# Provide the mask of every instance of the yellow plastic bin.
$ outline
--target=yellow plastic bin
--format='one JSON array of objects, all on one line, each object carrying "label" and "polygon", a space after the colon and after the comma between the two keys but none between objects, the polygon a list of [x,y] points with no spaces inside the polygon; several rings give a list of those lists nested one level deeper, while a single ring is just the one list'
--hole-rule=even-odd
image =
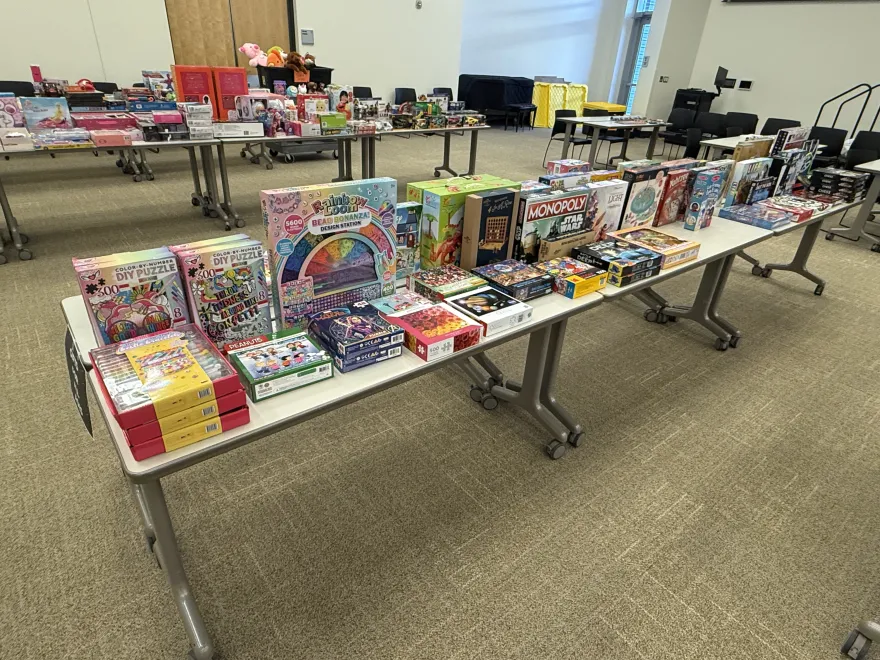
[{"label": "yellow plastic bin", "polygon": [[533,103],[537,108],[535,120],[535,126],[547,128],[552,126],[555,120],[555,111],[564,108],[567,85],[554,83],[535,83],[533,94]]},{"label": "yellow plastic bin", "polygon": [[614,115],[621,114],[625,114],[626,110],[626,106],[623,105],[605,102],[585,102],[583,105],[583,109],[588,110],[604,110],[610,112],[608,113]]},{"label": "yellow plastic bin", "polygon": [[588,89],[587,85],[579,84],[569,84],[566,89],[566,94],[564,106],[565,108],[579,113],[586,103]]}]

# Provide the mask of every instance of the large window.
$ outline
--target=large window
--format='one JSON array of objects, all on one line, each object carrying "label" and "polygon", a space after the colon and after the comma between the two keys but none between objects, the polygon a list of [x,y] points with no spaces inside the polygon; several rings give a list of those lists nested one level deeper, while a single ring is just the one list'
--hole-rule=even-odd
[{"label": "large window", "polygon": [[632,22],[632,26],[625,61],[624,74],[618,96],[618,103],[625,105],[627,113],[631,113],[633,103],[644,59],[650,31],[652,13],[656,0],[638,0]]}]

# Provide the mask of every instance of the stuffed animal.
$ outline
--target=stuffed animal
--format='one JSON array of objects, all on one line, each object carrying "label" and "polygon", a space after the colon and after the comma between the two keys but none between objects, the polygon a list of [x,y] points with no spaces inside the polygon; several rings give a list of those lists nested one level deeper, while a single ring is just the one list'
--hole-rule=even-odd
[{"label": "stuffed animal", "polygon": [[305,65],[303,58],[298,52],[294,51],[288,52],[284,66],[287,68],[292,70],[296,73],[307,74],[308,70]]},{"label": "stuffed animal", "polygon": [[304,64],[307,69],[311,69],[315,66],[316,62],[315,57],[309,53],[305,53],[307,54],[303,57],[304,61]]},{"label": "stuffed animal", "polygon": [[267,53],[267,66],[283,67],[287,56],[279,46],[273,46]]},{"label": "stuffed animal", "polygon": [[245,56],[249,58],[249,66],[253,67],[260,66],[267,66],[267,54],[261,50],[257,44],[249,43],[244,43],[239,49]]}]

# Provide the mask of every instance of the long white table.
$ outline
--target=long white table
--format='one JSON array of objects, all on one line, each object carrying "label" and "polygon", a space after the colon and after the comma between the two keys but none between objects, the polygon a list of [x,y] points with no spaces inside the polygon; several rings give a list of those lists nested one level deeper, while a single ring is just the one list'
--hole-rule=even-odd
[{"label": "long white table", "polygon": [[[831,228],[825,236],[828,241],[838,236],[855,241],[864,238],[872,243],[871,251],[880,252],[880,223],[874,220],[874,214],[873,209],[880,195],[880,160],[876,160],[854,167],[857,171],[871,173],[873,177],[867,191],[867,195],[861,203],[859,211],[851,227],[840,226]],[[876,234],[868,233],[868,229],[873,230]]]},{"label": "long white table", "polygon": [[[715,159],[720,156],[721,152],[726,151],[733,151],[739,143],[744,141],[742,136],[734,136],[732,137],[714,138],[701,140],[700,145],[706,147],[704,157],[708,160]],[[820,150],[828,145],[819,143],[818,148]],[[710,153],[714,150],[715,152],[710,159]],[[765,136],[772,139],[773,136]]]},{"label": "long white table", "polygon": [[[599,141],[600,130],[625,131],[627,135],[633,130],[647,128],[652,130],[646,154],[646,158],[652,159],[660,129],[671,124],[664,122],[630,122],[614,121],[609,118],[581,117],[567,117],[558,119],[566,125],[561,158],[567,160],[575,127],[581,125],[591,127],[589,162],[595,167],[597,160]],[[625,156],[625,148],[622,156]]]}]

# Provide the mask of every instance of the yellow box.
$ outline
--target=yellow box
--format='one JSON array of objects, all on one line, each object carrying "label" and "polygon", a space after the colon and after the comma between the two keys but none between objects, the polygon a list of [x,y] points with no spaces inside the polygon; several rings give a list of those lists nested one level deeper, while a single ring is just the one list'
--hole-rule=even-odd
[{"label": "yellow box", "polygon": [[623,105],[605,102],[594,102],[585,102],[583,105],[583,109],[592,110],[606,110],[610,113],[626,113],[626,106]]}]

